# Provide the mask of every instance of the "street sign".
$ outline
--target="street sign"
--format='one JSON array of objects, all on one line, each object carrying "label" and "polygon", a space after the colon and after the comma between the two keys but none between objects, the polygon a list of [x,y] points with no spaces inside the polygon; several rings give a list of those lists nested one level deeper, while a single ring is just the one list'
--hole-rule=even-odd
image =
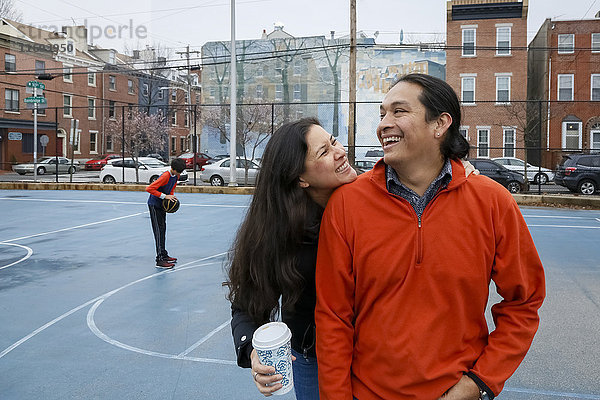
[{"label": "street sign", "polygon": [[8,132],[8,136],[9,140],[14,140],[18,141],[22,140],[22,133],[20,132]]},{"label": "street sign", "polygon": [[46,98],[44,97],[26,97],[28,98],[24,98],[24,102],[27,103],[46,104],[47,102]]},{"label": "street sign", "polygon": [[43,93],[43,89],[41,88],[26,87],[26,93],[31,94],[35,94],[40,95]]},{"label": "street sign", "polygon": [[32,110],[36,108],[39,110],[48,108],[47,103],[42,104],[32,103],[26,103],[26,108]]},{"label": "street sign", "polygon": [[39,140],[41,145],[44,147],[46,147],[49,142],[49,137],[46,135],[42,135]]},{"label": "street sign", "polygon": [[42,90],[45,89],[45,85],[43,83],[35,81],[29,81],[26,83],[26,87],[42,89]]}]

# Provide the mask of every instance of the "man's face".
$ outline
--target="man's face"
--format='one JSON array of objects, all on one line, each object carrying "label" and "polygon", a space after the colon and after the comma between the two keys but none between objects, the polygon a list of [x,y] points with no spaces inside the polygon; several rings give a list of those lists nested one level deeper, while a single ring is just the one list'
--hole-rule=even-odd
[{"label": "man's face", "polygon": [[411,164],[440,156],[439,141],[435,140],[437,121],[426,122],[426,110],[419,99],[422,90],[420,86],[409,82],[399,82],[386,95],[380,107],[380,122],[377,129],[377,135],[384,151],[384,162],[394,168]]}]

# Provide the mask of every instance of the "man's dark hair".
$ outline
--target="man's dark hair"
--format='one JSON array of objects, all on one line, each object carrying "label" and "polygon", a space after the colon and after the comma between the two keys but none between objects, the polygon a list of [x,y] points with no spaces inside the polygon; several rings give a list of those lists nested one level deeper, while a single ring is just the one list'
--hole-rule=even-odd
[{"label": "man's dark hair", "polygon": [[406,82],[415,84],[420,86],[422,90],[419,99],[426,109],[426,121],[430,122],[436,119],[444,112],[448,113],[452,118],[452,123],[448,129],[440,147],[441,152],[444,157],[454,159],[461,159],[467,156],[469,152],[470,146],[468,142],[462,135],[459,130],[461,122],[461,112],[460,103],[455,92],[449,84],[442,80],[426,74],[409,74],[401,77],[393,83],[390,88],[401,82]]},{"label": "man's dark hair", "polygon": [[184,160],[180,158],[176,158],[171,161],[171,168],[180,173],[185,169],[186,165]]}]

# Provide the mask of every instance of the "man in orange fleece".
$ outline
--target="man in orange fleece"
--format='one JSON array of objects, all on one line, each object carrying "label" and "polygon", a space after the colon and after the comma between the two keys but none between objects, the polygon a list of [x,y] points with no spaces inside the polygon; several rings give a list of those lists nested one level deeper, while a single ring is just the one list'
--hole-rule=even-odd
[{"label": "man in orange fleece", "polygon": [[[517,204],[506,189],[485,176],[473,175],[466,177],[460,160],[468,154],[469,144],[459,133],[461,113],[457,95],[447,83],[427,75],[411,74],[403,77],[391,88],[381,105],[381,121],[376,132],[384,151],[384,158],[354,183],[340,188],[330,198],[322,220],[316,274],[317,302],[315,314],[317,330],[316,341],[321,399],[367,400],[374,399],[462,400],[490,399],[499,394],[506,380],[518,367],[529,348],[539,323],[538,312],[545,295],[544,272],[532,239]],[[492,306],[495,328],[490,334],[485,316],[491,279],[504,300]]]}]

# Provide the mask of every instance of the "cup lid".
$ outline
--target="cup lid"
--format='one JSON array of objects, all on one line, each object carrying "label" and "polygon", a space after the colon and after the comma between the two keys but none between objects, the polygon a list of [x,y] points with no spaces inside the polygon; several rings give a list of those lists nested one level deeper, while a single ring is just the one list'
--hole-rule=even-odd
[{"label": "cup lid", "polygon": [[285,323],[281,322],[270,322],[259,327],[255,332],[253,336],[252,343],[254,348],[262,349],[278,347],[285,343],[291,339],[291,332]]}]

